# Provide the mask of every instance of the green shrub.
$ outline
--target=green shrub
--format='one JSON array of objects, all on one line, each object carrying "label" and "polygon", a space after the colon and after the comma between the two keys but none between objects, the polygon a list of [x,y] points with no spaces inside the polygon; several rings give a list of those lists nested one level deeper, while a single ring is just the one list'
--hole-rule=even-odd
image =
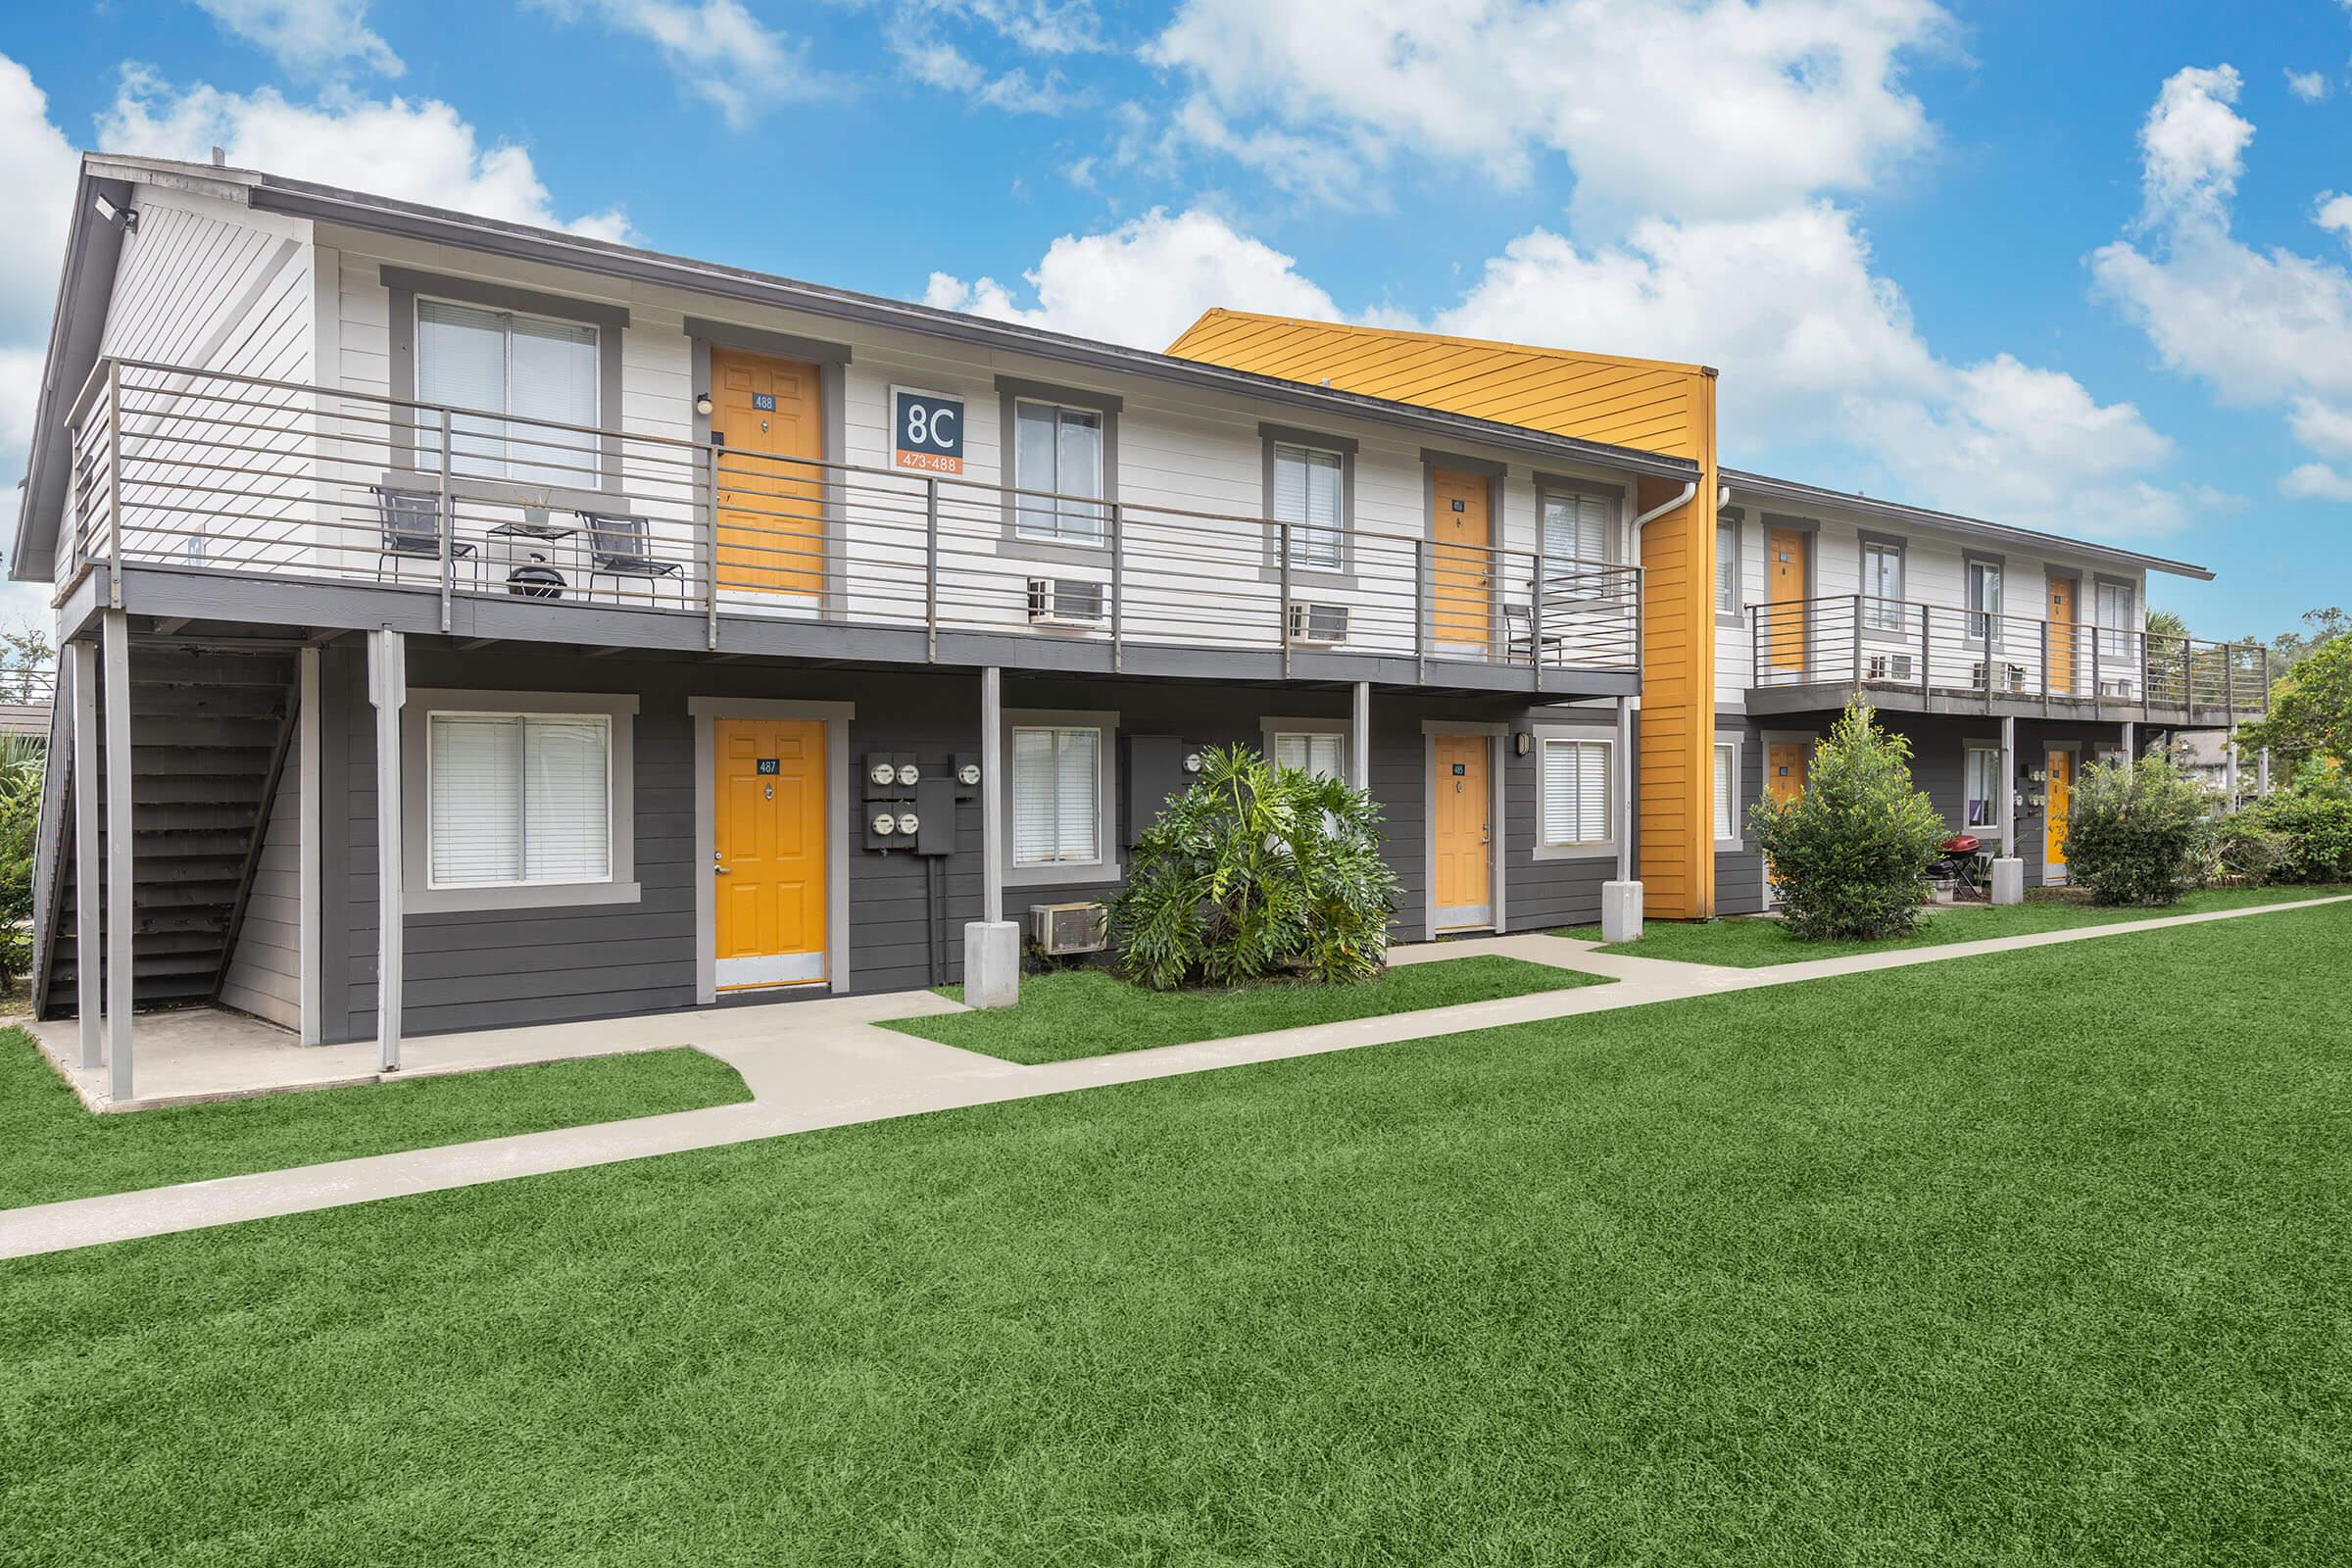
[{"label": "green shrub", "polygon": [[1245,746],[1204,751],[1200,773],[1184,793],[1173,798],[1136,843],[1126,887],[1109,902],[1110,931],[1122,974],[1155,991],[1200,983],[1227,985],[1288,971],[1330,984],[1376,979],[1382,969],[1398,885],[1380,854],[1380,812],[1367,794],[1336,780],[1278,766]]},{"label": "green shrub", "polygon": [[2096,903],[2115,906],[2157,906],[2177,902],[2207,855],[2212,833],[2212,797],[2164,755],[2092,763],[2082,769],[2072,791],[2063,852],[2072,878],[2089,888]]},{"label": "green shrub", "polygon": [[2291,843],[2286,835],[2269,826],[2250,811],[2223,816],[2215,823],[2193,878],[2201,885],[2261,887],[2275,880],[2291,853]]},{"label": "green shrub", "polygon": [[11,989],[29,968],[34,896],[33,874],[43,778],[43,749],[39,743],[8,738],[11,743],[0,747],[0,989]]},{"label": "green shrub", "polygon": [[1927,796],[1912,785],[1907,739],[1879,729],[1867,705],[1856,701],[1813,752],[1804,795],[1790,802],[1761,801],[1748,814],[1755,841],[1766,858],[1789,934],[1805,940],[1874,940],[1907,933],[1919,919],[1927,866],[1938,857],[1947,829]]},{"label": "green shrub", "polygon": [[2235,814],[2231,822],[2277,835],[2282,850],[2272,878],[2284,883],[2338,883],[2352,881],[2352,782],[2330,765],[2316,762],[2306,767],[2289,788],[2265,798]]}]

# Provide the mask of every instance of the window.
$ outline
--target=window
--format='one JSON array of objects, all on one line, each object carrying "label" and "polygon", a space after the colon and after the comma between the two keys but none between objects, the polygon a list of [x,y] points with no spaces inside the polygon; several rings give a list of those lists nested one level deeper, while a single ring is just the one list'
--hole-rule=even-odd
[{"label": "window", "polygon": [[1013,858],[1015,865],[1091,864],[1102,859],[1100,845],[1102,730],[1095,727],[1058,726],[1015,727],[1012,733],[1012,818]]},{"label": "window", "polygon": [[1609,810],[1610,742],[1598,740],[1546,739],[1543,742],[1542,794],[1542,824],[1544,845],[1554,847],[1597,845],[1609,841]]},{"label": "window", "polygon": [[1344,780],[1346,776],[1345,760],[1346,737],[1337,732],[1275,733],[1271,738],[1272,760],[1280,766],[1297,769],[1318,776]]},{"label": "window", "polygon": [[1719,520],[1717,541],[1716,591],[1717,611],[1720,617],[1738,618],[1741,610],[1741,589],[1739,548],[1740,533],[1740,521],[1737,516]]},{"label": "window", "polygon": [[434,712],[427,725],[427,885],[434,890],[610,881],[612,874],[612,719],[602,714]]},{"label": "window", "polygon": [[1886,542],[1864,540],[1862,547],[1863,624],[1869,630],[1899,633],[1903,628],[1904,556],[1901,546]]},{"label": "window", "polygon": [[2128,665],[2136,654],[2132,633],[2134,628],[2134,591],[2130,583],[2101,580],[2096,585],[2095,617],[2099,628],[2099,651],[2102,662],[2115,662],[2118,668]]},{"label": "window", "polygon": [[[419,401],[476,412],[451,414],[451,468],[456,473],[531,483],[593,486],[597,483],[594,436],[565,426],[595,426],[599,421],[599,329],[595,326],[422,298],[416,301],[416,384]],[[438,414],[420,411],[419,458],[437,465],[440,441]]]},{"label": "window", "polygon": [[1969,640],[1983,642],[1989,634],[1997,636],[1997,622],[2001,612],[2002,568],[1999,563],[1973,559],[1967,562],[1966,572],[1967,609],[1972,612],[1968,619],[1966,635]]},{"label": "window", "polygon": [[1740,837],[1738,790],[1738,748],[1735,743],[1719,742],[1714,746],[1714,801],[1715,838],[1722,843],[1738,842]]},{"label": "window", "polygon": [[1016,404],[1014,446],[1014,486],[1021,490],[1096,500],[1055,500],[1030,493],[1017,497],[1016,530],[1021,537],[1051,539],[1079,544],[1101,544],[1104,536],[1105,514],[1099,502],[1104,495],[1104,418],[1102,412],[1022,400]]},{"label": "window", "polygon": [[1970,829],[1998,827],[2000,818],[2001,755],[1997,748],[1971,746],[1965,753],[1965,825]]},{"label": "window", "polygon": [[1548,491],[1540,496],[1547,595],[1590,597],[1602,593],[1615,578],[1604,566],[1610,556],[1608,541],[1609,505],[1602,497]]},{"label": "window", "polygon": [[1340,453],[1279,442],[1272,449],[1274,520],[1289,524],[1290,563],[1295,566],[1339,569],[1345,564],[1345,461]]}]

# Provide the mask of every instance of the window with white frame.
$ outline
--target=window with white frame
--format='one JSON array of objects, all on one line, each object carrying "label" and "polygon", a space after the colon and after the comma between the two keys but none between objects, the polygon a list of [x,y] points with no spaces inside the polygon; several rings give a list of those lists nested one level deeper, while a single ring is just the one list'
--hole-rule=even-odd
[{"label": "window with white frame", "polygon": [[[416,304],[415,373],[417,399],[450,408],[451,469],[462,475],[591,487],[599,483],[594,437],[583,428],[599,424],[599,329],[592,325],[420,297]],[[440,415],[430,410],[418,412],[420,454],[437,464],[440,445]]]},{"label": "window with white frame", "polygon": [[1904,552],[1900,545],[1883,541],[1865,540],[1862,546],[1863,625],[1874,631],[1896,632],[1903,630],[1902,600],[1904,593]]},{"label": "window with white frame", "polygon": [[1609,505],[1604,497],[1545,489],[1540,497],[1547,597],[1590,597],[1602,593],[1615,578],[1607,569]]},{"label": "window with white frame", "polygon": [[1715,838],[1720,842],[1734,842],[1740,840],[1740,817],[1738,749],[1734,742],[1717,742],[1714,748],[1713,784]]},{"label": "window with white frame", "polygon": [[2096,584],[2095,618],[2099,629],[2100,657],[2103,662],[2116,662],[2119,667],[2127,666],[2136,654],[2132,633],[2135,628],[2135,595],[2131,583],[2101,580]]},{"label": "window with white frame", "polygon": [[2002,567],[1997,562],[1971,559],[1966,564],[1966,608],[1972,612],[1968,618],[1966,635],[1970,640],[1982,642],[1989,636],[1996,636],[2002,597]]},{"label": "window with white frame", "polygon": [[432,712],[427,721],[426,804],[427,886],[435,890],[603,882],[612,879],[612,718],[604,714]]},{"label": "window with white frame", "polygon": [[1105,532],[1104,491],[1104,416],[1098,410],[1067,407],[1023,399],[1015,405],[1014,486],[1023,493],[1016,498],[1016,532],[1023,537],[1088,544],[1102,543]]},{"label": "window with white frame", "polygon": [[1719,520],[1717,540],[1716,588],[1717,612],[1722,616],[1737,617],[1741,612],[1741,589],[1739,552],[1740,521],[1736,516]]},{"label": "window with white frame", "polygon": [[1288,524],[1290,562],[1295,566],[1337,569],[1345,564],[1345,459],[1337,452],[1279,442],[1273,448],[1273,510],[1276,522]]},{"label": "window with white frame", "polygon": [[1998,827],[2000,818],[2001,765],[1999,749],[1991,747],[1972,746],[1966,749],[1964,773],[1965,826],[1972,829]]},{"label": "window with white frame", "polygon": [[1014,726],[1012,731],[1011,794],[1013,859],[1015,865],[1091,864],[1102,860],[1102,770],[1103,731],[1096,726]]},{"label": "window with white frame", "polygon": [[1553,849],[1606,844],[1610,837],[1609,786],[1611,743],[1605,740],[1546,738],[1542,742],[1542,826],[1544,845]]},{"label": "window with white frame", "polygon": [[1277,732],[1271,738],[1272,760],[1280,766],[1333,779],[1345,779],[1346,736],[1336,732]]}]

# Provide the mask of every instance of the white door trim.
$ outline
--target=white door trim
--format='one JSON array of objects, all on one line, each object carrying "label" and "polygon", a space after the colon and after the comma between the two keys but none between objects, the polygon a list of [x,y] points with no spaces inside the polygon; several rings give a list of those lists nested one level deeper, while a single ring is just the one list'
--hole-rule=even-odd
[{"label": "white door trim", "polygon": [[1506,929],[1506,890],[1504,850],[1506,835],[1503,743],[1510,726],[1499,722],[1426,719],[1421,723],[1424,737],[1423,792],[1424,798],[1424,938],[1435,941],[1441,931],[1436,897],[1435,739],[1443,734],[1489,737],[1490,804],[1490,901],[1487,920],[1444,925],[1447,934],[1484,927],[1499,932]]},{"label": "white door trim", "polygon": [[[825,725],[827,928],[822,986],[837,994],[848,991],[851,977],[849,927],[849,842],[845,805],[851,798],[849,725],[855,714],[854,703],[691,696],[687,702],[694,728],[695,783],[695,830],[696,987],[698,1004],[715,1003],[720,983],[715,948],[715,895],[709,867],[715,853],[715,779],[713,720],[719,717],[823,721]],[[774,981],[729,978],[727,985],[785,983],[791,976]],[[749,959],[738,962],[758,964],[774,960]]]}]

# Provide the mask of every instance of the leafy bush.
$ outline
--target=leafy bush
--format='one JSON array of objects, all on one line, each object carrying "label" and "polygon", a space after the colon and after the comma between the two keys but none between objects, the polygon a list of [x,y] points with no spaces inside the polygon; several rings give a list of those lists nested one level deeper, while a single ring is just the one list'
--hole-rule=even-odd
[{"label": "leafy bush", "polygon": [[2092,763],[2083,768],[2073,789],[2063,849],[2067,866],[2075,879],[2089,888],[2096,903],[2118,906],[2157,906],[2177,902],[2208,851],[2212,830],[2210,794],[2164,755]]},{"label": "leafy bush", "polygon": [[33,873],[43,777],[43,749],[39,742],[8,738],[13,743],[0,747],[0,989],[12,989],[29,967],[33,896]]},{"label": "leafy bush", "polygon": [[2281,854],[2273,874],[2276,881],[2290,883],[2336,883],[2352,881],[2352,784],[2339,770],[2322,762],[2306,766],[2290,787],[2249,806],[2230,819],[2232,823],[2278,836]]},{"label": "leafy bush", "polygon": [[1246,746],[1207,750],[1198,777],[1139,838],[1125,888],[1109,902],[1110,930],[1122,974],[1154,990],[1199,983],[1228,985],[1285,971],[1335,984],[1376,979],[1382,969],[1398,885],[1379,853],[1380,812],[1367,794],[1335,780],[1276,765]]},{"label": "leafy bush", "polygon": [[1947,829],[1927,796],[1912,785],[1907,738],[1879,729],[1866,703],[1854,702],[1812,754],[1804,795],[1790,802],[1761,801],[1749,812],[1750,827],[1766,858],[1789,934],[1805,940],[1875,940],[1909,932],[1919,919],[1927,866],[1938,857]]},{"label": "leafy bush", "polygon": [[2250,812],[2225,815],[2215,822],[2192,879],[2204,886],[2231,885],[2253,887],[2265,886],[2276,878],[2291,853],[2292,845],[2286,835],[2268,826]]}]

